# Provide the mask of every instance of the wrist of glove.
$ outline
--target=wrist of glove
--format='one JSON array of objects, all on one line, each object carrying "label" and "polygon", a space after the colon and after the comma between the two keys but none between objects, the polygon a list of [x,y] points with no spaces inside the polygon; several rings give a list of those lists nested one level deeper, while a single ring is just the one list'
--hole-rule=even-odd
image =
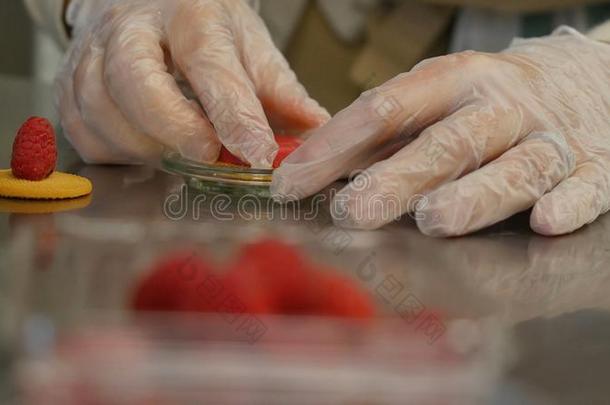
[{"label": "wrist of glove", "polygon": [[407,213],[413,213],[421,230],[431,236],[454,236],[476,231],[532,207],[531,227],[540,234],[555,235],[571,232],[592,221],[610,209],[610,47],[587,38],[571,29],[561,28],[549,37],[515,41],[509,49],[499,54],[467,52],[424,61],[412,70],[365,94],[321,129],[314,132],[304,146],[286,160],[274,176],[273,192],[280,198],[296,199],[310,195],[354,169],[366,169],[336,195],[332,208],[336,224],[367,229],[377,228]]}]

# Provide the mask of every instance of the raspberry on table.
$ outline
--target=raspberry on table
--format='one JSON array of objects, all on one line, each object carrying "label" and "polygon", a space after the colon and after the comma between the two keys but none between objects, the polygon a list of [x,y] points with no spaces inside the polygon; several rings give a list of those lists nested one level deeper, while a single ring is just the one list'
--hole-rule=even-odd
[{"label": "raspberry on table", "polygon": [[42,180],[48,177],[55,169],[57,161],[57,152],[55,132],[53,126],[47,119],[39,117],[31,117],[20,128],[14,141],[12,154],[11,165],[12,172],[15,177],[19,179],[34,181]]}]

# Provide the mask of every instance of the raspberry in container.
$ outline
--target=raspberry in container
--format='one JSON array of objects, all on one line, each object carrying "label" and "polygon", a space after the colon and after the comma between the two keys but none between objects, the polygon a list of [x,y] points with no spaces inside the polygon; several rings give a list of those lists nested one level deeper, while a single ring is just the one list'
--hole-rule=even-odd
[{"label": "raspberry in container", "polygon": [[213,164],[207,164],[192,161],[183,157],[178,152],[170,152],[165,155],[162,162],[163,169],[169,173],[184,177],[186,184],[198,192],[213,194],[243,195],[248,194],[267,198],[271,196],[269,190],[274,169],[278,168],[283,161],[302,144],[303,140],[297,136],[282,134],[275,135],[279,148],[272,169],[254,169],[229,152],[227,148],[222,148],[217,162]]}]

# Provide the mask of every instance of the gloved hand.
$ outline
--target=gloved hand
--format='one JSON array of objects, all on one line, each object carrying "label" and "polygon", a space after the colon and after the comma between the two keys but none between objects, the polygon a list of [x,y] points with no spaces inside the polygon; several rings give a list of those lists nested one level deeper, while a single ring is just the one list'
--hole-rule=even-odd
[{"label": "gloved hand", "polygon": [[[93,163],[116,163],[146,161],[158,158],[164,148],[177,150],[190,159],[205,162],[216,161],[222,143],[236,156],[258,168],[270,168],[278,148],[274,140],[272,129],[294,133],[317,127],[329,119],[328,113],[309,97],[284,58],[274,45],[261,19],[245,0],[72,0],[69,17],[74,23],[74,41],[63,69],[58,78],[58,101],[62,124],[68,138],[86,161]],[[188,98],[189,89],[193,89],[197,101]]]},{"label": "gloved hand", "polygon": [[518,40],[504,53],[490,54],[467,52],[424,61],[412,70],[363,95],[319,130],[276,171],[272,191],[277,198],[298,199],[311,195],[352,170],[368,167],[335,196],[331,209],[337,224],[357,228],[377,228],[413,210],[421,232],[435,236],[462,235],[485,227],[532,207],[531,228],[544,235],[566,234],[592,221],[610,209],[610,45],[595,42],[568,28],[561,28],[553,36],[529,40]]}]

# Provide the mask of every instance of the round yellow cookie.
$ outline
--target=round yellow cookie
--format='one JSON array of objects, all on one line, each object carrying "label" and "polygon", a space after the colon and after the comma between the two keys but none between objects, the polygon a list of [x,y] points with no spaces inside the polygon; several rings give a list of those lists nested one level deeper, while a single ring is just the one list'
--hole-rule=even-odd
[{"label": "round yellow cookie", "polygon": [[88,195],[92,192],[93,187],[91,182],[88,179],[78,176],[60,172],[53,172],[50,176],[43,180],[39,181],[32,181],[19,179],[13,176],[11,169],[7,170],[0,170],[0,196],[12,198],[40,200],[56,200],[77,198]]}]

